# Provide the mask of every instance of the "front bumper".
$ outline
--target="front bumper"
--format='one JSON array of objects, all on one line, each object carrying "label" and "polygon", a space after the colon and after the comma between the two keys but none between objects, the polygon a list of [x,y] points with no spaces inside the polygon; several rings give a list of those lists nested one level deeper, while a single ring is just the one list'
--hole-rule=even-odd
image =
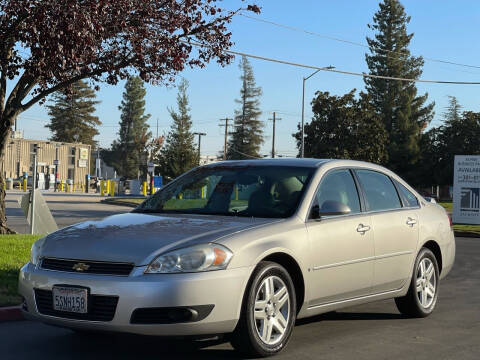
[{"label": "front bumper", "polygon": [[[29,263],[21,269],[19,277],[19,293],[24,297],[28,310],[23,313],[28,318],[63,327],[103,331],[124,332],[148,335],[175,336],[201,335],[227,333],[233,331],[239,318],[244,291],[253,267],[246,267],[224,270],[199,273],[169,274],[142,274],[146,267],[137,267],[130,276],[108,276],[72,273],[39,269]],[[88,287],[91,294],[115,296],[119,297],[113,320],[108,322],[98,321],[76,320],[40,314],[36,305],[34,289],[51,290],[53,286],[58,284]],[[131,324],[131,317],[134,310],[140,308],[187,307],[207,304],[214,304],[212,312],[202,321],[167,324]]]}]

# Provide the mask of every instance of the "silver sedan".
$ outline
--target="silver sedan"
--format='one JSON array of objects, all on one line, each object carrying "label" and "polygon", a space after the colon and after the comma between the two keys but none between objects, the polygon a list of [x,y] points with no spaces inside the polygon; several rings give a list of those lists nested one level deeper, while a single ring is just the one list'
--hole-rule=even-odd
[{"label": "silver sedan", "polygon": [[435,309],[441,279],[451,270],[455,255],[454,237],[449,218],[443,208],[426,200],[394,173],[378,165],[346,160],[280,159],[270,160],[222,162],[194,169],[170,183],[130,213],[112,216],[99,221],[88,221],[62,229],[36,242],[32,249],[31,260],[20,271],[19,290],[24,299],[23,310],[26,317],[79,331],[109,331],[168,336],[228,334],[235,349],[255,356],[268,356],[280,352],[288,343],[296,320],[353,305],[394,297],[399,312],[412,317],[426,317]]}]

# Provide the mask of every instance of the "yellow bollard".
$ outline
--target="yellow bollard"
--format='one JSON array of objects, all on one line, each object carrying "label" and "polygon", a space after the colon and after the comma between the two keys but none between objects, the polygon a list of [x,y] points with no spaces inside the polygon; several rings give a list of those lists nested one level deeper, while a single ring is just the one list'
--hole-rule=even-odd
[{"label": "yellow bollard", "polygon": [[66,187],[66,192],[69,193],[70,191],[70,186],[67,182]]},{"label": "yellow bollard", "polygon": [[178,196],[179,199],[183,199],[183,193],[180,193]]},{"label": "yellow bollard", "polygon": [[63,180],[61,180],[60,183],[60,191],[63,192],[65,188],[65,186]]},{"label": "yellow bollard", "polygon": [[113,197],[115,196],[115,181],[111,180],[113,181],[110,181],[110,196]]},{"label": "yellow bollard", "polygon": [[27,180],[25,177],[23,180],[23,191],[26,192],[27,190]]},{"label": "yellow bollard", "polygon": [[75,184],[72,184],[72,192],[75,192]]},{"label": "yellow bollard", "polygon": [[151,195],[155,194],[155,190],[156,191],[154,186],[152,184],[151,189]]},{"label": "yellow bollard", "polygon": [[106,183],[106,194],[109,194],[110,192],[110,186],[111,180],[107,180]]},{"label": "yellow bollard", "polygon": [[102,180],[100,182],[100,190],[101,196],[105,196],[104,186],[104,182],[106,181]]},{"label": "yellow bollard", "polygon": [[205,199],[206,195],[206,188],[205,186],[201,188],[201,199]]},{"label": "yellow bollard", "polygon": [[143,190],[142,188],[143,192],[143,195],[146,196],[147,196],[147,183],[146,180],[143,184]]}]

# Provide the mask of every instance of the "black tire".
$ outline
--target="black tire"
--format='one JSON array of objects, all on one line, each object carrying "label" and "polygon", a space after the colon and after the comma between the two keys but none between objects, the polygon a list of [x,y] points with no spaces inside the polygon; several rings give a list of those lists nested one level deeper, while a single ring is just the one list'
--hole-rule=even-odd
[{"label": "black tire", "polygon": [[[426,248],[422,248],[419,253],[415,262],[413,273],[408,292],[405,296],[401,297],[395,298],[395,302],[398,309],[402,314],[410,317],[421,318],[429,316],[433,311],[437,301],[439,290],[439,269],[437,260],[432,251]],[[421,271],[420,266],[421,262],[427,259],[426,262],[430,261],[434,268],[435,286],[434,296],[422,305],[420,298],[423,294],[419,295],[417,291],[417,279]],[[428,286],[424,284],[423,287]]]},{"label": "black tire", "polygon": [[[285,348],[291,336],[296,318],[296,297],[294,285],[289,274],[285,268],[275,262],[262,261],[252,274],[243,299],[241,315],[236,328],[230,339],[232,346],[238,351],[248,356],[255,357],[265,357],[277,354]],[[262,294],[260,289],[264,280],[273,276],[282,280],[288,292],[288,317],[283,335],[278,335],[278,339],[276,343],[271,345],[264,342],[259,335],[257,331],[258,323],[254,318],[255,302],[257,295]],[[267,307],[264,312],[267,314]],[[276,316],[272,315],[269,319]]]}]

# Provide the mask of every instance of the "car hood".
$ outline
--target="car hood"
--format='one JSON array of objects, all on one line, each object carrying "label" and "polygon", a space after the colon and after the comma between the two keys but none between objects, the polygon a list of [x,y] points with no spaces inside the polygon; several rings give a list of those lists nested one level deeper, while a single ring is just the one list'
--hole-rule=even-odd
[{"label": "car hood", "polygon": [[188,215],[125,213],[127,214],[114,215],[98,221],[88,221],[67,227],[49,235],[42,246],[41,256],[68,259],[121,262],[131,262],[138,266],[148,264],[155,256],[169,249],[214,241],[222,237],[244,230],[279,220],[277,219],[266,219],[203,215]]}]

